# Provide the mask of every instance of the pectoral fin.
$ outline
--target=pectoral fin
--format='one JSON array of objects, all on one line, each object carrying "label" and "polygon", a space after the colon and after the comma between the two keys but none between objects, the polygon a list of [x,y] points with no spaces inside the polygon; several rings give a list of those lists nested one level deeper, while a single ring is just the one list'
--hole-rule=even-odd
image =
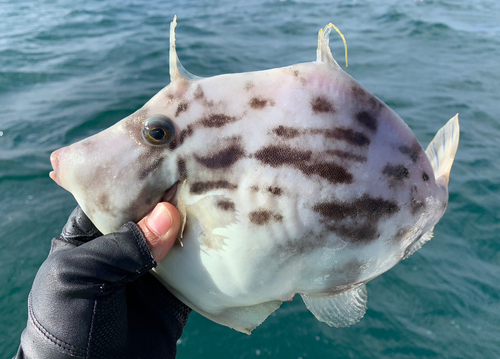
[{"label": "pectoral fin", "polygon": [[366,311],[367,292],[365,284],[339,294],[331,295],[309,296],[305,294],[301,295],[306,306],[315,316],[318,320],[324,322],[330,326],[335,327],[345,327],[357,323],[364,315]]},{"label": "pectoral fin", "polygon": [[205,196],[196,202],[185,207],[188,224],[199,226],[200,230],[199,236],[199,240],[203,250],[221,250],[225,244],[226,236],[216,233],[217,230],[225,228],[233,224],[237,223],[237,212],[234,208],[234,203],[228,198],[222,195]]}]

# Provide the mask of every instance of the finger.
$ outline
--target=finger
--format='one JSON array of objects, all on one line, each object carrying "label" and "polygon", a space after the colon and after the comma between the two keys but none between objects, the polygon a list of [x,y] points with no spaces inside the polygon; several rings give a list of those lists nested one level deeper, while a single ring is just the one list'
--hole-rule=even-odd
[{"label": "finger", "polygon": [[145,217],[137,224],[143,233],[149,246],[154,258],[156,262],[160,262],[169,252],[176,240],[180,227],[181,221],[179,212],[172,204],[165,202],[157,204],[153,211]]},{"label": "finger", "polygon": [[87,242],[96,238],[97,237],[102,235],[83,211],[78,205],[73,211],[69,217],[67,222],[63,229],[61,234],[61,238],[67,241],[76,240],[82,243]]}]

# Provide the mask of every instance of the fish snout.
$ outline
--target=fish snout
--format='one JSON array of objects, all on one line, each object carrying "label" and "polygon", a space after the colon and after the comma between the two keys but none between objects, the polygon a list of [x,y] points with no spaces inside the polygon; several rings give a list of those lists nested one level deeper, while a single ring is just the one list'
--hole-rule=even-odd
[{"label": "fish snout", "polygon": [[53,169],[54,170],[49,173],[50,178],[55,181],[58,185],[62,187],[61,181],[60,178],[59,164],[60,160],[60,154],[62,150],[63,149],[59,149],[55,151],[50,155],[50,161]]}]

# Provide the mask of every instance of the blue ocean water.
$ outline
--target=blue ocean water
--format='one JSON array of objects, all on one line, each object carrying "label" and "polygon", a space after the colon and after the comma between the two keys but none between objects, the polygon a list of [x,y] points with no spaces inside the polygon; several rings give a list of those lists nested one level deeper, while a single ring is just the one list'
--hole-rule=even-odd
[{"label": "blue ocean water", "polygon": [[[335,329],[318,322],[298,299],[285,304],[249,336],[230,330],[193,313],[178,344],[178,358],[500,358],[500,185],[500,122],[498,118],[500,99],[500,3],[495,0],[441,0],[429,1],[401,0],[291,1],[263,0],[245,1],[217,0],[213,1],[77,0],[27,0],[20,2],[2,0],[0,4],[0,356],[7,358],[15,354],[27,317],[27,297],[35,273],[48,254],[51,238],[58,235],[76,201],[48,178],[50,152],[106,128],[137,109],[168,83],[168,26],[175,13],[178,17],[177,42],[179,56],[187,71],[202,76],[266,69],[314,60],[318,30],[331,21],[345,34],[349,50],[349,73],[388,104],[407,122],[424,146],[450,117],[460,112],[461,140],[450,183],[450,207],[436,228],[434,239],[411,257],[368,284],[368,310],[363,321],[349,328]],[[340,65],[344,66],[342,41],[332,34],[331,48]]]}]

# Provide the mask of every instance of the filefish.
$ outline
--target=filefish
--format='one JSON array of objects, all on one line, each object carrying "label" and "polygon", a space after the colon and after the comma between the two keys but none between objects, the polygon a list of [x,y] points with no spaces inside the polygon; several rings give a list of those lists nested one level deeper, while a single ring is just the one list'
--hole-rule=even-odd
[{"label": "filefish", "polygon": [[425,151],[404,121],[390,108],[340,68],[329,49],[330,25],[319,31],[316,61],[267,70],[201,78],[190,74],[182,67],[176,54],[174,17],[170,30],[170,83],[138,110],[106,130],[51,154],[53,170],[49,176],[73,195],[84,211],[103,234],[116,231],[127,221],[139,221],[159,202],[169,200],[178,206],[185,223],[180,241],[154,270],[154,274],[179,299],[194,310],[215,322],[248,334],[285,302],[299,294],[316,319],[336,328],[357,323],[365,315],[367,298],[366,283],[388,270],[417,250],[432,237],[433,229],[447,208],[449,174],[458,147],[459,131],[458,116],[453,117],[438,133]]}]

